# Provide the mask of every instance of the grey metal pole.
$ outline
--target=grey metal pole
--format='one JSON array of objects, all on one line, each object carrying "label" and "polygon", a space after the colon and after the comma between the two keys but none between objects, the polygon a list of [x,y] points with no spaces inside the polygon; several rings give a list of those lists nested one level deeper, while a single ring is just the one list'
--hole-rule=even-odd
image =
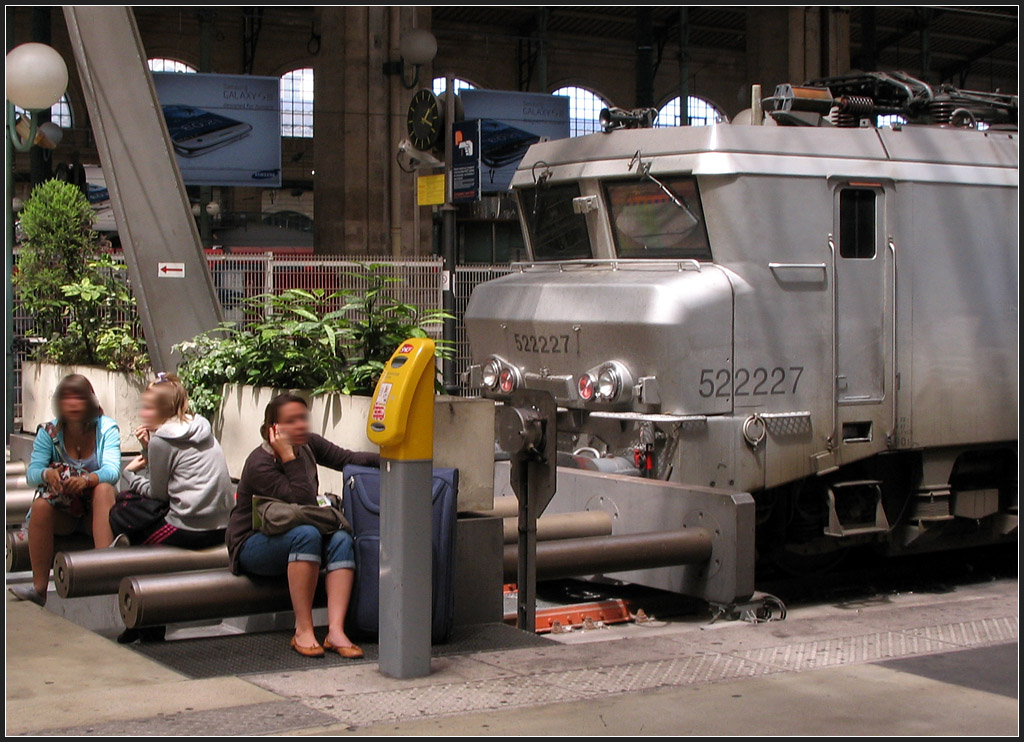
[{"label": "grey metal pole", "polygon": [[[51,179],[53,175],[51,165],[52,156],[50,152],[41,147],[33,146],[29,151],[30,175],[30,182],[33,187]],[[31,13],[31,37],[32,41],[48,45],[52,45],[51,20],[51,9],[47,7],[33,7]],[[51,121],[51,112],[49,107],[33,113],[37,126],[47,122]]]},{"label": "grey metal pole", "polygon": [[[6,240],[5,263],[6,270],[5,299],[6,324],[5,329],[6,363],[6,414],[5,443],[9,443],[10,438],[14,431],[14,411],[15,399],[14,376],[14,332],[13,313],[14,309],[12,277],[13,267],[13,253],[15,241],[13,204],[14,192],[13,172],[14,164],[14,150],[9,131],[5,133],[6,148],[5,156]],[[10,102],[5,102],[6,108],[11,106]],[[4,116],[9,115],[7,109]]]},{"label": "grey metal pole", "polygon": [[537,498],[532,496],[529,490],[529,463],[523,462],[518,466],[519,482],[519,505],[518,524],[519,532],[517,582],[517,625],[520,630],[536,632],[536,602],[537,516]]},{"label": "grey metal pole", "polygon": [[524,464],[519,467],[519,543],[517,551],[519,563],[516,573],[516,625],[523,631],[537,631],[537,497],[531,497],[529,491],[529,464]]},{"label": "grey metal pole", "polygon": [[635,73],[635,106],[646,108],[654,105],[654,63],[653,56],[654,48],[652,11],[650,7],[640,7],[635,10],[636,20],[636,50]]},{"label": "grey metal pole", "polygon": [[[456,240],[456,208],[452,202],[452,128],[456,112],[453,78],[449,75],[446,79],[445,144],[445,202],[442,208],[442,269],[446,278],[442,298],[444,311],[452,317],[443,321],[442,336],[444,341],[453,345],[456,339],[456,319],[454,319],[456,308],[454,289],[456,274],[457,251]],[[444,358],[442,364],[442,377],[446,393],[457,394],[459,387],[454,358]]]},{"label": "grey metal pole", "polygon": [[546,7],[538,7],[537,30],[538,48],[536,62],[537,77],[536,92],[547,93],[548,81],[548,22],[551,11]]},{"label": "grey metal pole", "polygon": [[394,678],[424,677],[430,673],[432,597],[432,460],[421,461],[384,459],[381,463],[381,506],[379,650],[379,671]]},{"label": "grey metal pole", "polygon": [[679,126],[690,126],[688,102],[690,91],[689,79],[690,75],[689,66],[689,27],[688,8],[684,6],[680,8],[679,22],[680,26],[679,35],[679,54],[678,61],[680,105]]},{"label": "grey metal pole", "polygon": [[[200,32],[199,37],[199,73],[213,73],[212,58],[212,53],[215,12],[205,11],[199,11]],[[199,224],[200,236],[204,247],[210,247],[212,243],[212,229],[211,216],[207,211],[207,207],[212,200],[212,186],[201,186],[199,190],[200,195]]]}]

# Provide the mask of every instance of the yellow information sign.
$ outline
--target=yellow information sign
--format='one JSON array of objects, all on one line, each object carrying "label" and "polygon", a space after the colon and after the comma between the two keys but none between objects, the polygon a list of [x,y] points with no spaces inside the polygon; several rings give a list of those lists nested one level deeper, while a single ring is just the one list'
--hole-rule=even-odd
[{"label": "yellow information sign", "polygon": [[445,176],[443,173],[435,175],[426,175],[418,176],[417,181],[417,203],[419,206],[442,205],[445,201]]}]

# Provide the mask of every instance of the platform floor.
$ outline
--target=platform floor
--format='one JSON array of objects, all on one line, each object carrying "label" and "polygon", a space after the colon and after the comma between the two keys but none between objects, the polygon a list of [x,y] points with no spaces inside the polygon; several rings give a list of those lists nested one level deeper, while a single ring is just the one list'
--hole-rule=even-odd
[{"label": "platform floor", "polygon": [[708,624],[704,615],[548,637],[544,645],[435,658],[431,677],[401,681],[380,676],[374,663],[326,666],[309,659],[308,669],[193,679],[31,604],[7,602],[7,734],[149,735],[154,734],[610,734],[1016,734],[1018,725],[1018,592],[1016,579],[1004,578],[935,593],[886,593],[799,606],[785,621],[761,624],[739,622]]}]

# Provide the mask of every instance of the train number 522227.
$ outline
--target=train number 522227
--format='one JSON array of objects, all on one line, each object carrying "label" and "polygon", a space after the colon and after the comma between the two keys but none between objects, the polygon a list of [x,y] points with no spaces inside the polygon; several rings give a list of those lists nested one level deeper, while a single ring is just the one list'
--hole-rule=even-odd
[{"label": "train number 522227", "polygon": [[759,367],[753,369],[743,368],[735,368],[735,374],[729,369],[702,369],[698,389],[700,396],[705,398],[716,397],[728,398],[732,396],[738,397],[795,394],[805,367],[775,367],[771,368]]},{"label": "train number 522227", "polygon": [[514,341],[517,351],[546,354],[568,354],[570,335],[539,335],[514,333]]}]

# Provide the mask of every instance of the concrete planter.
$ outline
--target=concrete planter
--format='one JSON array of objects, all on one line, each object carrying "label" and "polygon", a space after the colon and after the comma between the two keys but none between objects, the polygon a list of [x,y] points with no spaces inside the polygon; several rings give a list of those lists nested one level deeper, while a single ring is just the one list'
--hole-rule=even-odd
[{"label": "concrete planter", "polygon": [[[494,483],[494,403],[488,400],[438,396],[435,407],[434,466],[460,469],[459,511],[484,510],[492,508]],[[248,454],[262,442],[259,431],[266,405],[280,390],[263,387],[227,385],[218,417],[218,435],[226,456],[231,477],[238,478]],[[307,392],[297,391],[309,400],[312,429],[337,445],[352,450],[373,452],[378,449],[364,436],[371,398],[337,393],[313,397]],[[321,491],[339,493],[343,491],[342,474],[320,466],[319,473]]]},{"label": "concrete planter", "polygon": [[34,434],[38,426],[53,419],[52,396],[57,384],[64,376],[74,373],[82,374],[90,380],[105,414],[117,421],[120,429],[122,453],[140,452],[141,448],[133,433],[138,423],[137,415],[139,400],[149,381],[148,376],[111,371],[104,368],[91,366],[68,366],[48,363],[24,362],[22,368],[22,380],[23,430],[27,433]]}]

